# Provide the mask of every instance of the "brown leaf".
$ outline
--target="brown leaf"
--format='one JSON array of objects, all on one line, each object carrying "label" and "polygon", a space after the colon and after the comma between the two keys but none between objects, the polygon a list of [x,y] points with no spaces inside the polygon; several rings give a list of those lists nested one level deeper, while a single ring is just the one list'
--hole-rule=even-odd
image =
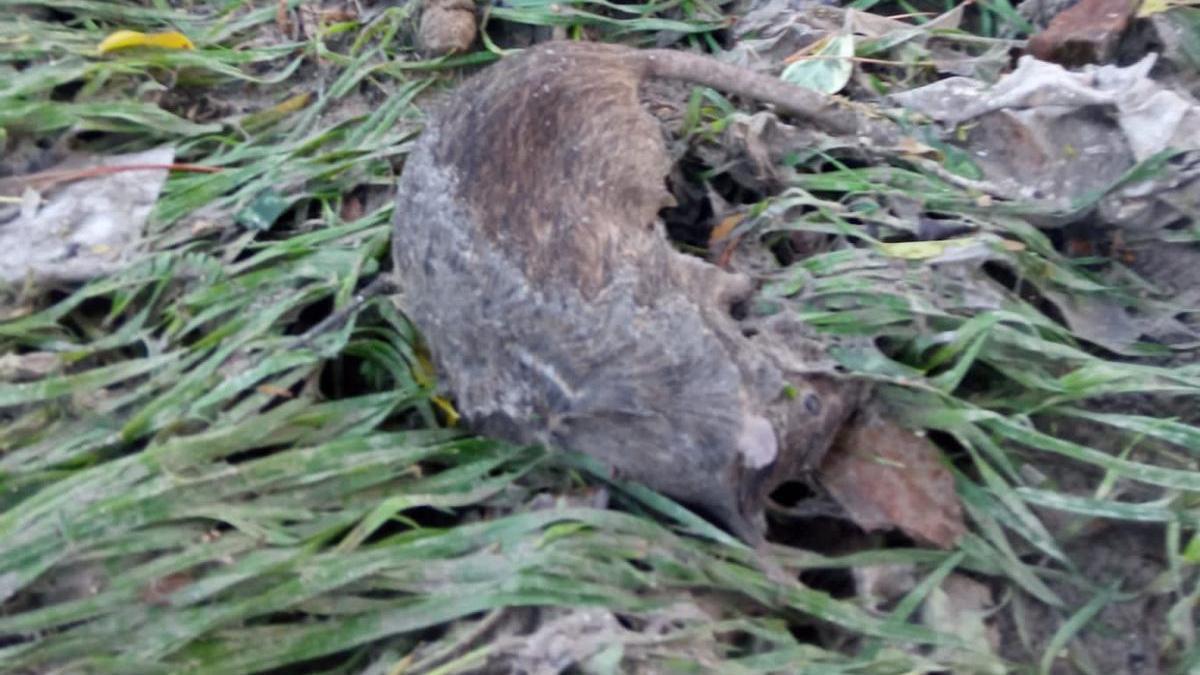
[{"label": "brown leaf", "polygon": [[186,571],[182,571],[169,574],[154,580],[142,589],[141,598],[146,604],[165,606],[169,604],[169,596],[176,591],[191,584],[194,580],[191,574]]},{"label": "brown leaf", "polygon": [[259,393],[280,398],[290,399],[294,397],[291,391],[285,388],[270,384],[264,384],[258,386],[256,389]]},{"label": "brown leaf", "polygon": [[36,380],[59,371],[62,366],[62,358],[58,353],[50,352],[30,352],[22,354],[7,354],[0,357],[0,382],[8,381],[21,382]]},{"label": "brown leaf", "polygon": [[1039,59],[1056,62],[1065,65],[1081,65],[1089,63],[1103,63],[1112,60],[1119,39],[1129,24],[1138,4],[1137,0],[1082,0],[1053,18],[1045,30],[1031,37],[1028,43],[1028,51]]},{"label": "brown leaf", "polygon": [[940,463],[940,451],[927,439],[882,418],[874,411],[866,410],[843,431],[821,465],[819,476],[823,484],[856,524],[866,530],[898,528],[915,539],[945,548],[952,546],[965,531],[961,506],[951,473]]},{"label": "brown leaf", "polygon": [[351,194],[344,199],[340,210],[340,217],[343,221],[348,222],[356,221],[363,216],[365,210],[363,206],[362,200],[355,195]]},{"label": "brown leaf", "polygon": [[722,241],[728,237],[738,225],[742,223],[746,216],[746,212],[735,212],[722,219],[710,234],[710,246]]},{"label": "brown leaf", "polygon": [[281,34],[289,39],[294,39],[293,29],[293,25],[289,15],[289,9],[286,0],[278,0],[276,7],[276,13],[275,17],[276,25]]}]

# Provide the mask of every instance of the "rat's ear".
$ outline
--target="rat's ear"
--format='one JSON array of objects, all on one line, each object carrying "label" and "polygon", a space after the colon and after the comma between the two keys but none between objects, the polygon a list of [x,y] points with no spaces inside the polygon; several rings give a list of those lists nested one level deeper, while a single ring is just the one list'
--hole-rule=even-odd
[{"label": "rat's ear", "polygon": [[731,308],[735,305],[750,300],[755,290],[755,286],[753,280],[745,274],[738,272],[729,272],[719,268],[715,268],[716,272],[717,304],[724,308]]},{"label": "rat's ear", "polygon": [[739,434],[738,441],[738,452],[744,467],[749,470],[757,470],[768,467],[777,460],[779,445],[774,429],[768,420],[758,415],[747,415]]},{"label": "rat's ear", "polygon": [[662,199],[662,204],[661,209],[673,208],[679,206],[679,202],[672,191],[668,189],[664,189],[664,193]]}]

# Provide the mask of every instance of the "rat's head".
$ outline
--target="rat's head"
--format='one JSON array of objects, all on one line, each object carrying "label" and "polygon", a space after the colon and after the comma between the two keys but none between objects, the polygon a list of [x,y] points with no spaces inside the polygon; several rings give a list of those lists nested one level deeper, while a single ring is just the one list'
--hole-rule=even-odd
[{"label": "rat's head", "polygon": [[775,470],[779,457],[779,443],[776,431],[766,417],[751,413],[743,416],[743,423],[737,441],[738,463],[734,468],[736,490],[732,495],[734,500],[730,507],[731,513],[726,516],[727,524],[735,534],[751,545],[759,544],[765,535],[766,525],[763,512],[767,494],[772,487]]},{"label": "rat's head", "polygon": [[763,511],[764,498],[771,485],[779,452],[776,432],[766,418],[756,414],[746,414],[738,408],[718,407],[701,409],[690,408],[673,417],[663,409],[560,416],[548,420],[546,442],[556,447],[585,452],[612,467],[617,478],[636,481],[702,511],[747,543],[756,544],[762,540],[764,530]]}]

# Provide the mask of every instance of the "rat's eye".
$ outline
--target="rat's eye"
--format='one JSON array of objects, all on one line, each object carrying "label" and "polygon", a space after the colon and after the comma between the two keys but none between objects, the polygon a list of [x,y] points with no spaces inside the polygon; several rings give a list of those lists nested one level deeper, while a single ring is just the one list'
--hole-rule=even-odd
[{"label": "rat's eye", "polygon": [[816,415],[820,413],[822,409],[822,404],[820,398],[814,394],[810,393],[804,396],[803,403],[805,410],[811,414]]}]

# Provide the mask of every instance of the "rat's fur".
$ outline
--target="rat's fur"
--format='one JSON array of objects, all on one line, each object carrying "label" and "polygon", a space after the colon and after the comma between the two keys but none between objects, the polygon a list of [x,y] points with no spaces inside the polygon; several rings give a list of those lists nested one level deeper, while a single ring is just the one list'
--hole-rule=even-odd
[{"label": "rat's fur", "polygon": [[[670,167],[659,124],[638,103],[638,85],[647,76],[677,76],[788,104],[797,89],[764,77],[732,71],[741,78],[731,84],[727,65],[692,55],[582,43],[548,43],[504,60],[463,84],[442,113],[434,117],[406,162],[397,198],[394,252],[404,309],[426,337],[437,365],[465,418],[478,431],[520,443],[535,442],[590,453],[626,476],[682,500],[704,507],[748,541],[760,538],[763,493],[820,456],[852,407],[832,381],[788,379],[766,352],[744,336],[727,311],[732,300],[749,292],[750,282],[671,248],[656,215],[669,200],[664,181]],[[810,393],[791,403],[782,395],[789,380]]]}]

